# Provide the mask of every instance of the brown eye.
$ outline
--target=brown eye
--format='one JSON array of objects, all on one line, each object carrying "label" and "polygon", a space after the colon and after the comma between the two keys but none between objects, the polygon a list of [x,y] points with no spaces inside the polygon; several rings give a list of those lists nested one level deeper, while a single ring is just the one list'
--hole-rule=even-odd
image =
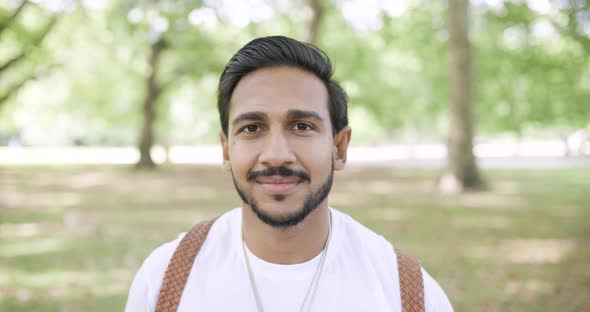
[{"label": "brown eye", "polygon": [[313,129],[309,124],[303,123],[296,123],[293,128],[294,130],[303,131],[308,131]]},{"label": "brown eye", "polygon": [[249,133],[257,132],[259,130],[259,126],[255,125],[249,125],[245,127],[244,130]]}]

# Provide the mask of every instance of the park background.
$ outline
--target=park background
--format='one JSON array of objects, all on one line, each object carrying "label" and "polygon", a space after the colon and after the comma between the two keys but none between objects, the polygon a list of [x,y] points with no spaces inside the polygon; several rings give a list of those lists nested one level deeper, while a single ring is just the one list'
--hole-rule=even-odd
[{"label": "park background", "polygon": [[240,204],[229,175],[221,169],[216,91],[219,75],[232,54],[254,37],[279,34],[314,43],[330,56],[336,68],[335,76],[349,94],[349,114],[353,135],[349,167],[337,173],[330,203],[417,257],[444,289],[457,311],[587,311],[590,304],[590,145],[586,143],[590,127],[590,3],[583,0],[394,0],[174,0],[38,0],[34,1],[4,0],[0,2],[0,311],[122,311],[133,276],[149,252],[198,221],[215,216]]}]

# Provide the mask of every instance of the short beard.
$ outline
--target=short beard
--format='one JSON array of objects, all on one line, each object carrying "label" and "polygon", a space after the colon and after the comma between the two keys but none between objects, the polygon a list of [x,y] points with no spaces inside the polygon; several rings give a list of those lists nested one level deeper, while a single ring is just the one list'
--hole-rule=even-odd
[{"label": "short beard", "polygon": [[[281,228],[291,227],[300,223],[320,205],[329,195],[333,182],[334,169],[332,164],[332,168],[328,177],[324,183],[316,191],[309,194],[306,198],[303,203],[302,209],[288,216],[277,218],[273,217],[260,209],[253,197],[247,197],[237,184],[235,177],[232,171],[232,179],[237,192],[243,202],[249,205],[253,211],[262,222],[272,227]],[[281,201],[284,199],[284,195],[276,195],[274,200]]]}]

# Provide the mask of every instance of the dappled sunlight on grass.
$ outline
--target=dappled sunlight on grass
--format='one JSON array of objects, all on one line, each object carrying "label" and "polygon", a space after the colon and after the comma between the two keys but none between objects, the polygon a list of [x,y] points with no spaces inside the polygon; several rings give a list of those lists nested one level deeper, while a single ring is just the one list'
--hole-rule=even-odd
[{"label": "dappled sunlight on grass", "polygon": [[508,210],[521,209],[525,208],[527,205],[521,197],[517,196],[509,196],[501,194],[495,193],[492,190],[491,192],[481,193],[469,193],[460,195],[459,201],[463,206],[475,208],[484,208],[497,210],[501,210],[508,209]]},{"label": "dappled sunlight on grass", "polygon": [[533,264],[548,263],[559,263],[568,253],[572,251],[575,246],[575,242],[572,240],[556,239],[548,239],[544,240],[540,239],[514,239],[504,241],[500,244],[499,251],[507,260],[516,263],[529,263]]},{"label": "dappled sunlight on grass", "polygon": [[391,222],[399,221],[408,217],[408,213],[402,210],[394,208],[374,208],[370,210],[369,215],[376,220],[380,221]]},{"label": "dappled sunlight on grass", "polygon": [[41,230],[41,225],[38,223],[19,223],[15,224],[5,223],[0,225],[0,237],[6,238],[23,237],[30,237],[35,236],[40,234]]},{"label": "dappled sunlight on grass", "polygon": [[193,186],[185,186],[177,188],[173,192],[174,196],[179,200],[193,200],[212,199],[219,195],[222,191],[209,187],[202,185],[197,185]]},{"label": "dappled sunlight on grass", "polygon": [[[590,170],[555,170],[544,172],[516,170],[485,172],[492,187],[490,192],[447,196],[438,195],[436,187],[437,171],[357,166],[336,173],[330,205],[349,214],[399,247],[416,256],[447,293],[457,311],[480,311],[576,311],[576,307],[590,307],[590,227],[586,224],[590,218],[590,192],[582,186],[590,186]],[[0,192],[0,311],[122,311],[132,278],[146,256],[156,247],[175,238],[197,222],[217,216],[239,205],[239,200],[228,174],[218,167],[196,166],[163,167],[154,172],[136,172],[121,166],[90,166],[86,167],[35,167],[3,168]]]},{"label": "dappled sunlight on grass", "polygon": [[520,193],[521,189],[518,182],[514,181],[502,181],[494,184],[491,191],[494,193],[498,194],[507,195],[517,195]]},{"label": "dappled sunlight on grass", "polygon": [[342,192],[332,191],[329,197],[329,201],[331,206],[345,206],[354,205],[358,203],[358,197],[356,197],[352,194],[350,193],[346,193]]},{"label": "dappled sunlight on grass", "polygon": [[98,232],[100,227],[103,225],[99,219],[96,213],[91,211],[85,211],[80,209],[76,209],[70,208],[65,211],[63,215],[63,223],[67,231],[72,235],[89,234],[93,234]]},{"label": "dappled sunlight on grass", "polygon": [[553,290],[553,286],[549,282],[541,280],[531,279],[533,280],[515,281],[511,281],[506,284],[504,291],[506,296],[518,296],[522,298],[527,302],[529,302],[535,297],[541,295],[550,295]]},{"label": "dappled sunlight on grass", "polygon": [[48,192],[29,194],[25,192],[21,192],[16,190],[6,190],[0,192],[0,207],[7,208],[11,208],[28,209],[40,207],[44,207],[50,205],[56,207],[64,207],[73,206],[81,202],[81,198],[80,194],[72,192]]},{"label": "dappled sunlight on grass", "polygon": [[87,272],[65,271],[46,271],[44,272],[37,272],[33,273],[29,272],[19,272],[18,276],[19,278],[18,282],[22,287],[33,288],[49,288],[55,286],[62,286],[72,288],[92,285],[98,281],[99,276],[104,273],[98,272]]},{"label": "dappled sunlight on grass", "polygon": [[76,190],[77,189],[82,189],[94,187],[101,186],[108,184],[115,178],[112,173],[106,172],[90,172],[86,173],[83,173],[71,176],[63,183],[64,187]]},{"label": "dappled sunlight on grass", "polygon": [[456,228],[461,228],[465,229],[472,228],[480,228],[499,229],[503,229],[507,228],[511,225],[510,218],[503,216],[456,216],[451,221],[452,225]]},{"label": "dappled sunlight on grass", "polygon": [[357,192],[361,191],[369,195],[372,194],[397,194],[409,192],[416,193],[434,194],[436,188],[434,182],[430,181],[416,181],[401,183],[396,183],[396,181],[390,180],[362,181],[353,181],[355,180],[343,183],[343,188],[350,192]]},{"label": "dappled sunlight on grass", "polygon": [[65,243],[63,239],[53,238],[40,238],[36,239],[23,241],[22,240],[10,242],[3,242],[2,247],[0,250],[0,258],[10,258],[22,256],[27,255],[35,255],[42,254],[64,250],[65,246]]},{"label": "dappled sunlight on grass", "polygon": [[467,251],[469,256],[480,260],[484,259],[500,261],[519,264],[557,264],[563,261],[575,248],[576,242],[572,240],[560,239],[527,239],[517,238],[497,241],[492,244],[479,244],[471,248]]},{"label": "dappled sunlight on grass", "polygon": [[577,215],[577,208],[573,206],[569,205],[561,205],[554,208],[555,212],[558,216],[567,218],[576,217]]},{"label": "dappled sunlight on grass", "polygon": [[[91,296],[100,296],[115,295],[127,292],[130,285],[129,282],[135,274],[136,269],[135,262],[133,267],[119,268],[114,268],[106,272],[93,270],[85,271],[53,271],[30,273],[32,272],[12,272],[18,276],[17,286],[6,291],[5,296],[14,295],[19,302],[26,302],[34,298],[44,300],[60,300],[77,297],[81,295],[90,294],[94,294]],[[0,281],[3,280],[1,273],[0,275]]]}]

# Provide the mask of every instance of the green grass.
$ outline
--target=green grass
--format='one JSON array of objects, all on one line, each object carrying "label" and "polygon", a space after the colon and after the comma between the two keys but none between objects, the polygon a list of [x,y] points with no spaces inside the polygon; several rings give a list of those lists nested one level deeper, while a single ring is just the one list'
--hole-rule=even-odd
[{"label": "green grass", "polygon": [[[590,168],[549,170],[486,170],[485,175],[492,187],[490,192],[448,196],[437,195],[434,182],[437,172],[429,170],[351,167],[337,174],[330,205],[345,212],[385,237],[402,249],[416,256],[445,290],[457,311],[584,311],[590,303]],[[219,167],[188,166],[163,168],[155,172],[135,172],[125,167],[72,166],[64,167],[32,167],[0,167],[0,311],[122,311],[133,275],[149,252],[161,244],[174,238],[197,221],[217,215],[240,204],[230,179]]]}]

